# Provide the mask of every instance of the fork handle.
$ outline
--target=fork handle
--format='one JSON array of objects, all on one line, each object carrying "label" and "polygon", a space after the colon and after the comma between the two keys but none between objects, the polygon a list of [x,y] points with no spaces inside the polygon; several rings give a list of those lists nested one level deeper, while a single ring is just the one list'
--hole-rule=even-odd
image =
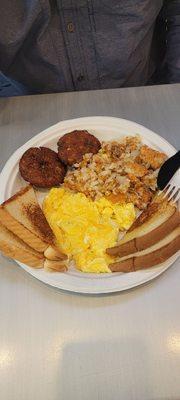
[{"label": "fork handle", "polygon": [[178,151],[178,152],[167,160],[165,162],[161,167],[158,174],[157,181],[157,185],[160,190],[163,190],[176,172],[180,167],[180,151]]}]

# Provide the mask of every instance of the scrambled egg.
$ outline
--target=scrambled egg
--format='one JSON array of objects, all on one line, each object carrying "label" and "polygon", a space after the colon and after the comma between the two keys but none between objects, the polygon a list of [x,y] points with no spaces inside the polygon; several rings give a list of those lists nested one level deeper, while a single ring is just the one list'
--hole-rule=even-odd
[{"label": "scrambled egg", "polygon": [[52,188],[43,202],[43,210],[48,221],[57,239],[57,243],[61,249],[69,256],[69,259],[75,260],[77,268],[84,272],[102,273],[111,272],[107,265],[112,262],[112,258],[106,254],[106,248],[114,246],[117,241],[119,230],[128,229],[135,218],[135,211],[132,203],[124,204],[115,204],[103,197],[99,200],[93,201],[81,193],[74,193],[62,188]]}]

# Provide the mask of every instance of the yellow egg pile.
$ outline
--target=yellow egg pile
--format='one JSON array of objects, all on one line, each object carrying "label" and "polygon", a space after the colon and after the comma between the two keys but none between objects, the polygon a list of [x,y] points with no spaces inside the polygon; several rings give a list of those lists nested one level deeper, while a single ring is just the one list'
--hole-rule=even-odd
[{"label": "yellow egg pile", "polygon": [[115,204],[103,197],[99,200],[93,201],[81,193],[74,193],[62,188],[52,188],[43,202],[43,210],[48,221],[57,239],[57,243],[64,252],[68,255],[70,260],[74,260],[78,269],[84,272],[99,273],[111,272],[107,265],[112,261],[111,257],[106,254],[106,248],[114,246],[117,241],[119,230],[127,230],[131,225],[135,218],[135,211],[132,203],[124,204]]}]

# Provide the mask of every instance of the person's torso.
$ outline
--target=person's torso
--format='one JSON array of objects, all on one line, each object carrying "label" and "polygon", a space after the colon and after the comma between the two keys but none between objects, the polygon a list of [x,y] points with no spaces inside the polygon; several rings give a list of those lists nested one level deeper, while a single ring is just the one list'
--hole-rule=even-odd
[{"label": "person's torso", "polygon": [[[9,0],[10,6],[8,12],[9,23],[13,18],[13,24],[9,25],[10,32],[8,32],[6,23],[0,39],[1,46],[5,54],[5,63],[3,71],[38,92],[85,90],[103,88],[111,88],[125,86],[143,85],[148,81],[153,69],[150,58],[153,31],[156,18],[161,8],[163,0],[53,0],[33,0],[25,5],[19,0]],[[7,35],[9,40],[7,46]]]}]

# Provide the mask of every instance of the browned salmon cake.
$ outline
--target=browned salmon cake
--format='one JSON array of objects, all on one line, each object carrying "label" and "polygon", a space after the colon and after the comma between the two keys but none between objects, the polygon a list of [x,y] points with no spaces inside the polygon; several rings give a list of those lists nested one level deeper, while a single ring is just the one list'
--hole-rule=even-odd
[{"label": "browned salmon cake", "polygon": [[99,150],[101,148],[101,144],[98,139],[87,131],[85,130],[75,130],[71,132],[64,135],[59,139],[58,144],[58,155],[60,160],[65,164],[70,166],[74,164],[78,163],[83,160],[82,159],[84,154],[89,153],[96,154]]},{"label": "browned salmon cake", "polygon": [[20,160],[19,165],[19,169],[20,173],[24,180],[28,181],[30,183],[35,186],[43,188],[49,187],[58,186],[63,182],[66,171],[66,167],[59,159],[58,154],[49,148],[43,147],[38,148],[34,147],[35,148],[29,148],[23,155]]}]

